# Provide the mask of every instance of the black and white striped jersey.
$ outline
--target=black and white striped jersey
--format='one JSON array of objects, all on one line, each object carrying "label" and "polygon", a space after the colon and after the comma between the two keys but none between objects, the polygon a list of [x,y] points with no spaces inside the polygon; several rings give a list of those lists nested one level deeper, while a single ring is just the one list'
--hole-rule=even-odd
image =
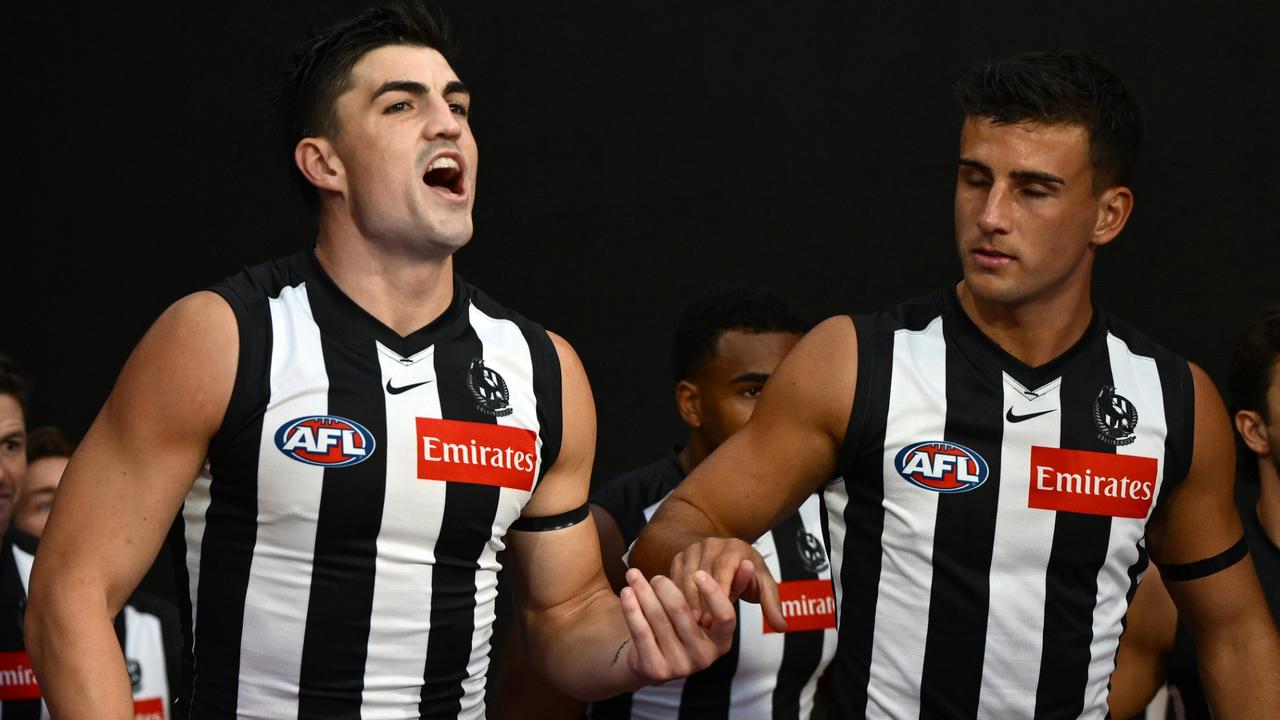
[{"label": "black and white striped jersey", "polygon": [[[778,582],[789,632],[779,634],[766,627],[759,605],[738,601],[738,623],[730,650],[706,669],[689,677],[646,688],[592,704],[588,716],[594,720],[714,720],[718,718],[737,720],[809,718],[813,710],[818,680],[835,653],[837,643],[835,602],[826,542],[821,496],[814,494],[797,511],[753,544]],[[591,500],[614,516],[626,545],[630,545],[667,495],[684,477],[675,455],[614,479],[593,494]]]},{"label": "black and white striped jersey", "polygon": [[[47,720],[50,716],[26,652],[22,631],[29,579],[37,543],[36,538],[11,528],[4,536],[0,553],[0,720]],[[122,649],[133,693],[136,720],[171,720],[171,681],[176,672],[179,632],[178,619],[171,603],[144,595],[134,595],[115,619],[115,630]]]},{"label": "black and white striped jersey", "polygon": [[1022,364],[981,333],[960,307],[953,288],[875,314],[855,317],[859,358],[857,390],[838,477],[825,489],[840,614],[839,650],[831,668],[834,716],[880,718],[1104,718],[1114,657],[1128,603],[1147,564],[1145,524],[1158,504],[1187,473],[1192,445],[1193,391],[1188,364],[1097,308],[1084,336],[1057,359],[1033,369]]},{"label": "black and white striped jersey", "polygon": [[557,356],[547,333],[455,277],[453,303],[436,321],[404,338],[380,323],[345,295],[324,272],[310,251],[249,269],[213,287],[233,308],[240,332],[239,365],[229,408],[172,535],[187,585],[191,636],[186,701],[192,718],[480,718],[485,714],[484,693],[503,539],[560,449],[561,381]]}]

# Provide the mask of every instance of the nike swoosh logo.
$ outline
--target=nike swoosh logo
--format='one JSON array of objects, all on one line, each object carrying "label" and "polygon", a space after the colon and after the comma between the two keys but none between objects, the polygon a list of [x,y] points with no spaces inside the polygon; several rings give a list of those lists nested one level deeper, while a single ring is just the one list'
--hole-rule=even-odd
[{"label": "nike swoosh logo", "polygon": [[1006,414],[1006,420],[1011,423],[1017,423],[1047,414],[1055,411],[1053,409],[1024,415],[1015,415],[1012,408],[1009,408]]},{"label": "nike swoosh logo", "polygon": [[420,386],[433,382],[430,380],[424,381],[407,385],[400,387],[393,386],[390,379],[387,381],[386,388],[387,392],[393,395],[403,393]]}]

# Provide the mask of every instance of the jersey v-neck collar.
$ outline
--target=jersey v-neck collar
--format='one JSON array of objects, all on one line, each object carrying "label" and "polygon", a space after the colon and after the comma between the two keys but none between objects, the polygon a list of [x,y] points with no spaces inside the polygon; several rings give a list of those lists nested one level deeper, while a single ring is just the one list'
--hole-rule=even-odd
[{"label": "jersey v-neck collar", "polygon": [[1106,333],[1105,313],[1095,305],[1091,304],[1091,319],[1081,337],[1065,351],[1046,363],[1033,367],[1026,364],[1002,348],[976,325],[962,307],[954,283],[941,291],[945,326],[950,328],[951,341],[978,366],[997,367],[1019,384],[1024,394],[1034,395],[1049,391],[1052,383],[1063,376],[1069,367],[1087,354],[1087,350],[1095,340]]},{"label": "jersey v-neck collar", "polygon": [[347,295],[326,272],[315,256],[313,249],[294,256],[298,270],[304,279],[311,280],[309,295],[313,304],[320,303],[326,312],[316,312],[318,322],[333,322],[340,338],[362,343],[370,337],[402,358],[412,358],[428,348],[456,337],[468,324],[468,311],[469,301],[462,278],[455,273],[453,277],[453,296],[449,305],[440,316],[421,328],[403,336],[380,321]]}]

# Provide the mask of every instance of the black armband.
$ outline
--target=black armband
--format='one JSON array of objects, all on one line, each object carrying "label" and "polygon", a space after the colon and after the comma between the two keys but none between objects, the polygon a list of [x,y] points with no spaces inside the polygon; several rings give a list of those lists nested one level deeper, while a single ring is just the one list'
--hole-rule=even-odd
[{"label": "black armband", "polygon": [[1248,552],[1248,546],[1243,535],[1238,542],[1217,555],[1201,560],[1183,564],[1159,565],[1160,574],[1165,581],[1186,581],[1198,579],[1214,574],[1232,566],[1245,557]]},{"label": "black armband", "polygon": [[552,531],[567,528],[577,524],[587,518],[589,511],[588,503],[584,503],[580,506],[566,512],[552,516],[538,517],[521,517],[511,524],[510,529],[527,532],[539,532]]}]

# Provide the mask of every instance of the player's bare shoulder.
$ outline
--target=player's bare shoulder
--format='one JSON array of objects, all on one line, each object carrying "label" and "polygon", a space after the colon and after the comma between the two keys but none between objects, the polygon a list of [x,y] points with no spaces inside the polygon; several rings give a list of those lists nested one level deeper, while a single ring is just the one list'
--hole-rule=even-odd
[{"label": "player's bare shoulder", "polygon": [[807,416],[805,424],[822,428],[835,439],[842,438],[850,417],[857,381],[858,357],[857,335],[852,318],[846,315],[829,317],[809,331],[788,354],[771,376],[766,391],[761,395],[757,415],[767,418],[803,411]]}]

